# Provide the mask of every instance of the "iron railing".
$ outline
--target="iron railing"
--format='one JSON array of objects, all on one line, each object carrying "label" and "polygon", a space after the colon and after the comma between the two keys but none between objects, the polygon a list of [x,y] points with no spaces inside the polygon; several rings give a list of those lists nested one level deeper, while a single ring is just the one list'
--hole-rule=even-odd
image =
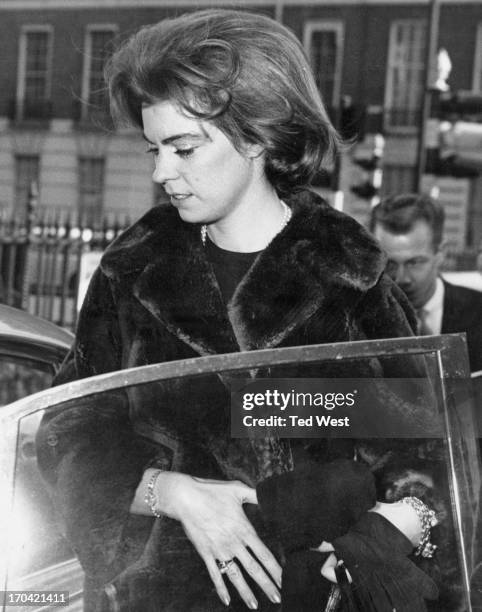
[{"label": "iron railing", "polygon": [[[115,237],[121,233],[130,223],[129,218],[124,215],[106,217],[98,222],[86,221],[77,214],[69,214],[64,211],[52,212],[45,208],[37,210],[37,198],[35,190],[30,191],[26,218],[18,219],[9,212],[0,211],[0,302],[20,308],[67,328],[74,329],[76,322],[79,303],[79,292],[81,265],[88,253],[101,253]],[[443,267],[444,271],[463,271],[476,269],[477,250],[468,248],[461,250],[450,250],[446,255]]]},{"label": "iron railing", "polygon": [[87,253],[96,252],[101,253],[113,239],[131,223],[126,216],[106,218],[96,225],[84,222],[76,216],[36,210],[34,198],[30,197],[29,212],[26,219],[20,220],[0,212],[0,302],[23,309],[30,313],[44,318],[64,327],[74,329],[77,317],[81,263]]}]

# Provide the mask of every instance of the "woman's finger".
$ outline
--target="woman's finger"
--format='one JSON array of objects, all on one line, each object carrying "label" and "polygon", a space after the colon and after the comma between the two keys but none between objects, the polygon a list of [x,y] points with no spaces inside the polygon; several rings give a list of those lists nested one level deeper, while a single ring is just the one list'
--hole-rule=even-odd
[{"label": "woman's finger", "polygon": [[256,557],[279,588],[281,588],[282,576],[282,568],[272,553],[256,534],[253,528],[253,533],[245,541],[246,546],[250,548],[255,557]]},{"label": "woman's finger", "polygon": [[243,484],[240,492],[241,494],[241,503],[248,503],[257,505],[258,503],[257,494],[255,489]]},{"label": "woman's finger", "polygon": [[236,556],[243,568],[247,573],[262,589],[273,603],[281,603],[281,598],[280,593],[266,573],[258,562],[245,547],[242,547],[236,551]]},{"label": "woman's finger", "polygon": [[210,556],[208,557],[203,557],[206,566],[211,579],[215,587],[217,593],[222,602],[227,606],[228,606],[230,602],[230,598],[229,593],[215,559]]},{"label": "woman's finger", "polygon": [[[321,569],[321,573],[323,577],[336,584],[337,582],[335,572],[335,568],[338,562],[337,557],[332,553],[326,560]],[[352,582],[352,578],[348,570],[346,570],[347,576],[350,583]]]},{"label": "woman's finger", "polygon": [[[260,539],[243,511],[242,504],[256,502],[254,490],[241,482],[206,481],[189,477],[182,482],[183,488],[178,489],[178,499],[176,517],[182,522],[185,532],[204,561],[219,597],[228,606],[229,597],[223,577],[230,580],[247,606],[252,609],[258,608],[256,598],[243,576],[241,568],[253,579],[273,602],[279,603],[281,598],[275,584],[281,585],[281,568],[273,555]],[[227,562],[234,558],[238,558],[240,566],[234,561],[228,565],[222,576],[218,565],[215,560]],[[251,547],[252,555],[247,548]]]},{"label": "woman's finger", "polygon": [[324,563],[321,569],[321,573],[323,577],[327,579],[331,582],[336,584],[337,582],[335,574],[335,567],[337,563],[337,559],[334,554],[330,554]]},{"label": "woman's finger", "polygon": [[236,561],[232,560],[229,564],[223,575],[228,578],[236,589],[243,600],[250,609],[257,609],[258,603],[256,598],[246,582]]},{"label": "woman's finger", "polygon": [[333,552],[335,550],[333,546],[329,543],[325,541],[323,541],[318,548],[311,549],[322,553]]}]

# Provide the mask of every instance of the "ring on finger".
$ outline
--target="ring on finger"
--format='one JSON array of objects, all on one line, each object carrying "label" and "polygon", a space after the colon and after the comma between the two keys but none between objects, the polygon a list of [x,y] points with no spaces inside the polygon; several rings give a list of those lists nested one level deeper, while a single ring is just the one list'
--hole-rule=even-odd
[{"label": "ring on finger", "polygon": [[235,563],[233,558],[223,561],[216,560],[216,563],[221,574],[223,574],[227,573],[231,569],[234,564]]}]

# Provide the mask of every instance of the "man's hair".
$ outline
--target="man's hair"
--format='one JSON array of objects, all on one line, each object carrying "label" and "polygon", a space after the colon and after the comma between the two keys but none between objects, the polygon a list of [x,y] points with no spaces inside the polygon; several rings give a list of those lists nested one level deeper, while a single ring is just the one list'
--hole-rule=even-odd
[{"label": "man's hair", "polygon": [[385,230],[394,234],[404,234],[410,232],[418,221],[425,221],[432,230],[432,246],[435,251],[440,247],[442,240],[445,215],[441,204],[426,195],[412,194],[402,194],[385,199],[372,209],[369,226],[373,234],[377,225],[381,226]]},{"label": "man's hair", "polygon": [[179,16],[141,29],[121,45],[107,64],[105,73],[109,91],[112,115],[117,122],[125,122],[142,128],[142,107],[167,100],[178,104],[182,110],[202,120],[209,120],[227,136],[238,151],[242,152],[245,144],[261,144],[265,155],[267,177],[280,194],[308,185],[327,160],[331,161],[339,149],[339,137],[328,117],[300,42],[290,30],[266,16],[242,11],[208,9]]}]

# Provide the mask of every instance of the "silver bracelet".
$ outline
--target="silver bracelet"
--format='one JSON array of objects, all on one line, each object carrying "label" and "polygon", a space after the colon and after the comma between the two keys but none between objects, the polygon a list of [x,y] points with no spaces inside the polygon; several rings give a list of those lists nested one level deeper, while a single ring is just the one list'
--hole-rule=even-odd
[{"label": "silver bracelet", "polygon": [[158,477],[163,470],[158,469],[154,472],[149,479],[147,486],[145,498],[145,502],[149,507],[152,513],[156,518],[160,518],[163,514],[156,508],[158,501],[156,495],[155,496],[154,488]]},{"label": "silver bracelet", "polygon": [[434,510],[432,510],[417,497],[405,497],[401,499],[401,501],[411,506],[417,514],[421,523],[422,529],[422,535],[414,555],[420,555],[426,558],[431,558],[436,550],[437,546],[430,542],[431,527],[437,526],[437,519]]}]

